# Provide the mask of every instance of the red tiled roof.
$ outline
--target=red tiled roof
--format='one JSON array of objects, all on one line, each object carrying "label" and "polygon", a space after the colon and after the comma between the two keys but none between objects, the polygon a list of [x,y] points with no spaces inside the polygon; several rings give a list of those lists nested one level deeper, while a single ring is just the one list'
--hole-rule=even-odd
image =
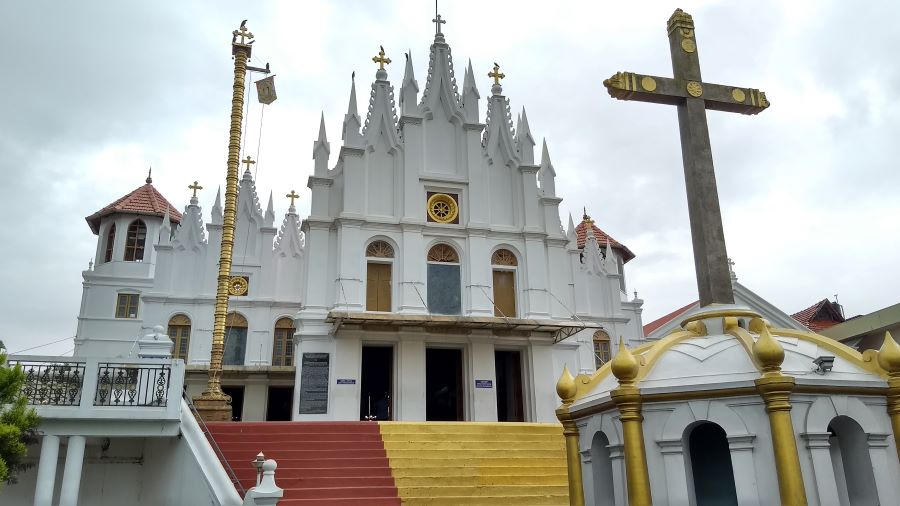
[{"label": "red tiled roof", "polygon": [[643,331],[645,337],[689,310],[699,305],[699,299],[682,307],[651,322],[643,326]]},{"label": "red tiled roof", "polygon": [[[635,257],[634,253],[624,245],[618,242],[591,222],[593,233],[601,247],[604,247],[608,241],[612,247],[622,253],[624,262],[626,263]],[[583,248],[586,240],[586,232],[585,221],[581,221],[575,228],[578,248]]]},{"label": "red tiled roof", "polygon": [[800,323],[815,332],[822,330],[842,322],[845,320],[835,305],[826,298],[803,310],[792,315],[791,316]]},{"label": "red tiled roof", "polygon": [[171,222],[175,224],[179,223],[183,215],[157,191],[150,182],[142,186],[115,201],[91,215],[85,218],[95,235],[99,233],[100,219],[105,216],[117,213],[157,216],[161,217],[165,215],[166,208],[168,208]]}]

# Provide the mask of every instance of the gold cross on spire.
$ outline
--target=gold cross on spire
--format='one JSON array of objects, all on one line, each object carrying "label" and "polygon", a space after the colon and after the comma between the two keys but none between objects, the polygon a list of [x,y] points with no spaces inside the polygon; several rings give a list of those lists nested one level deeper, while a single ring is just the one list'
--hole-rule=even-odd
[{"label": "gold cross on spire", "polygon": [[299,195],[292,189],[289,194],[285,195],[285,197],[289,198],[291,201],[290,206],[294,208],[294,203],[295,199],[299,198]]},{"label": "gold cross on spire", "polygon": [[251,165],[256,163],[255,160],[254,162],[248,154],[245,159],[240,163],[242,163],[246,165],[246,170],[249,171]]},{"label": "gold cross on spire", "polygon": [[[248,45],[250,41],[254,36],[245,26],[247,20],[243,20],[238,30],[233,30],[233,38],[232,43],[242,45]],[[240,37],[240,41],[238,43],[237,38]]]},{"label": "gold cross on spire", "polygon": [[493,67],[493,71],[488,73],[488,77],[494,78],[494,84],[500,85],[500,79],[505,78],[505,74],[499,72],[499,64],[495,62]]},{"label": "gold cross on spire", "polygon": [[380,64],[379,70],[384,70],[384,64],[391,64],[391,59],[385,57],[385,52],[383,46],[380,46],[380,50],[378,55],[372,58],[373,62]]},{"label": "gold cross on spire", "polygon": [[197,191],[203,189],[203,187],[199,185],[197,181],[195,180],[192,185],[187,186],[189,189],[193,190],[193,193],[192,198],[196,198],[197,196]]}]

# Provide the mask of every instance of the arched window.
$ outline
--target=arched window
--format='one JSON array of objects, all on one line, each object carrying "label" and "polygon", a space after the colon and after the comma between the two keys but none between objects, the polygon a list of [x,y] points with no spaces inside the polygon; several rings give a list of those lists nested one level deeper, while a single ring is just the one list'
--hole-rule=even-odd
[{"label": "arched window", "polygon": [[593,336],[593,346],[595,358],[595,367],[598,369],[611,359],[611,353],[610,338],[607,332],[598,329]]},{"label": "arched window", "polygon": [[437,244],[430,249],[427,256],[427,300],[429,312],[436,314],[442,314],[457,315],[461,313],[461,282],[459,256],[453,248],[446,244]]},{"label": "arched window", "polygon": [[388,242],[377,240],[369,244],[366,250],[367,264],[366,311],[377,311],[390,312],[392,308],[391,296],[392,288],[392,260],[394,256],[394,249]]},{"label": "arched window", "polygon": [[516,272],[517,260],[514,254],[510,251],[506,249],[499,249],[493,253],[491,260],[493,275],[493,294],[494,310],[495,316],[502,317],[516,317]]},{"label": "arched window", "polygon": [[146,226],[142,220],[138,219],[129,224],[127,231],[124,261],[143,261],[144,257],[144,249],[147,232]]},{"label": "arched window", "polygon": [[275,323],[274,335],[272,366],[293,366],[293,337],[294,331],[293,320],[289,318],[281,318]]},{"label": "arched window", "polygon": [[104,262],[108,262],[112,261],[113,255],[114,246],[115,242],[116,228],[115,224],[113,223],[108,230],[106,238],[104,258]]},{"label": "arched window", "polygon": [[590,451],[591,455],[591,471],[593,479],[594,496],[594,500],[593,504],[597,506],[615,506],[613,472],[612,463],[609,448],[609,441],[604,432],[600,431],[595,434],[593,438]]},{"label": "arched window", "polygon": [[174,341],[173,358],[179,358],[187,362],[191,329],[191,322],[190,318],[183,314],[178,314],[171,317],[168,323],[168,335]]},{"label": "arched window", "polygon": [[693,486],[694,504],[700,506],[738,505],[733,469],[729,447],[725,432],[719,425],[711,422],[702,422],[687,429],[688,455]]},{"label": "arched window", "polygon": [[831,421],[828,427],[830,447],[836,485],[838,490],[839,502],[842,506],[847,505],[876,506],[879,502],[872,464],[868,450],[868,440],[867,435],[856,421],[846,416],[838,416]]},{"label": "arched window", "polygon": [[246,346],[248,329],[248,323],[245,317],[238,313],[233,312],[226,315],[226,329],[224,349],[223,365],[244,365],[245,361]]}]

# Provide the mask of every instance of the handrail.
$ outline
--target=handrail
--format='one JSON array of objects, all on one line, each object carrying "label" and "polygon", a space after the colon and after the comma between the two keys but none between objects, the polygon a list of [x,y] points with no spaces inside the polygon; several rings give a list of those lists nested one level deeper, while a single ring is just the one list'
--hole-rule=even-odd
[{"label": "handrail", "polygon": [[241,496],[246,495],[246,490],[238,478],[215,440],[212,436],[205,422],[192,402],[191,398],[187,395],[186,391],[183,391],[183,397],[202,430],[207,440],[210,444],[226,471],[232,483],[240,492]]}]

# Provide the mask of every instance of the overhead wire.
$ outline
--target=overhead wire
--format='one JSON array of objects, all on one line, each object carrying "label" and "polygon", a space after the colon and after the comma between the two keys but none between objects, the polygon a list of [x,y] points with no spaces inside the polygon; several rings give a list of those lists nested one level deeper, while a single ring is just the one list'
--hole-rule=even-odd
[{"label": "overhead wire", "polygon": [[11,353],[12,354],[17,354],[47,346],[65,341],[70,339],[74,339],[76,336],[72,336],[64,338],[58,340],[27,348]]}]

